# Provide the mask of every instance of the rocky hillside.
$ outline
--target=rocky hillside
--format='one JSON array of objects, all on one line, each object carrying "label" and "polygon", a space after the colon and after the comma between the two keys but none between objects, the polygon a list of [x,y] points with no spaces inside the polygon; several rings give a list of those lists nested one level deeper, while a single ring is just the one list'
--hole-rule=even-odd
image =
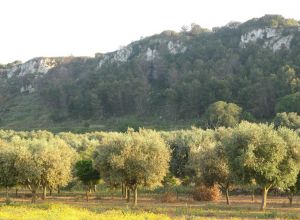
[{"label": "rocky hillside", "polygon": [[73,125],[92,124],[101,124],[113,118],[129,118],[137,122],[148,121],[155,123],[173,121],[198,120],[210,103],[220,100],[236,103],[258,120],[268,120],[274,116],[280,103],[285,97],[297,94],[300,90],[300,26],[298,21],[275,15],[267,15],[261,18],[250,20],[244,23],[232,22],[222,27],[215,28],[211,31],[194,24],[188,29],[180,32],[168,31],[136,41],[114,52],[104,54],[98,53],[93,57],[45,57],[35,58],[24,63],[16,62],[0,66],[0,122],[2,127],[17,128],[44,128],[68,123]]}]

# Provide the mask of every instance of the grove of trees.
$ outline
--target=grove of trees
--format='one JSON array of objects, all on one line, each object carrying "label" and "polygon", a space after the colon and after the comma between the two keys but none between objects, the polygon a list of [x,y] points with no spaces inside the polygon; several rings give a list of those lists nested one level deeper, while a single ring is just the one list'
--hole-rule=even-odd
[{"label": "grove of trees", "polygon": [[[225,195],[227,203],[230,206],[230,191],[234,189],[248,190],[249,186],[261,191],[262,198],[261,209],[265,209],[267,205],[267,195],[270,190],[275,189],[287,193],[291,205],[293,197],[299,190],[300,150],[300,138],[293,125],[289,128],[282,126],[281,122],[276,124],[256,123],[244,121],[229,126],[210,129],[204,129],[193,127],[187,130],[165,131],[158,131],[140,128],[137,132],[130,128],[125,132],[94,132],[82,134],[62,133],[55,134],[45,131],[20,132],[9,130],[0,130],[0,186],[4,188],[8,199],[10,189],[14,187],[28,188],[32,195],[32,202],[36,201],[41,192],[41,199],[46,199],[47,190],[59,189],[77,181],[84,187],[88,201],[90,192],[96,190],[95,186],[101,181],[113,188],[122,188],[128,203],[133,196],[133,204],[137,205],[138,199],[138,191],[143,188],[152,189],[156,187],[170,186],[179,179],[181,184],[191,188],[204,186],[210,188],[219,188]],[[278,118],[286,118],[286,114],[279,114]],[[297,117],[292,113],[292,118]],[[274,121],[282,121],[278,119]]]}]

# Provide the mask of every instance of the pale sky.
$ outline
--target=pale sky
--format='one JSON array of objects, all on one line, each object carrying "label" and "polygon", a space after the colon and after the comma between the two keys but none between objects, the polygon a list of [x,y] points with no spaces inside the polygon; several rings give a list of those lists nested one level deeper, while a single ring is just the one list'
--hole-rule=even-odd
[{"label": "pale sky", "polygon": [[92,56],[97,52],[106,52],[113,51],[143,37],[152,35],[167,30],[179,31],[182,26],[197,23],[203,27],[210,28],[224,25],[231,21],[238,21],[243,22],[254,17],[260,17],[266,14],[280,14],[287,18],[292,18],[300,20],[300,0],[194,0],[0,0],[0,23],[1,27],[0,42],[0,63],[7,63],[16,60],[26,61],[34,57],[43,56]]}]

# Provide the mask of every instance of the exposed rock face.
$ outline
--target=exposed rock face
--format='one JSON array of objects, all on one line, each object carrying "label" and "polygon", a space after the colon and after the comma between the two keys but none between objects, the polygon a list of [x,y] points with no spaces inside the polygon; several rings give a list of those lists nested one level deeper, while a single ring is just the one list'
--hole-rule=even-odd
[{"label": "exposed rock face", "polygon": [[168,44],[168,49],[170,53],[176,55],[174,54],[183,53],[185,52],[187,48],[183,45],[183,43],[178,41],[174,42],[173,41],[169,41]]},{"label": "exposed rock face", "polygon": [[293,34],[285,35],[283,35],[283,33],[282,29],[270,28],[265,28],[261,29],[256,29],[242,35],[241,38],[240,45],[243,49],[247,44],[251,42],[255,42],[258,40],[264,40],[264,47],[272,49],[274,52],[281,49],[283,47],[288,49],[290,48],[290,44],[294,36]]},{"label": "exposed rock face", "polygon": [[[159,57],[160,53],[159,46],[157,48],[157,45],[160,45],[167,46],[167,48],[170,54],[175,55],[175,54],[184,53],[187,49],[187,48],[183,43],[178,40],[176,41],[171,41],[163,39],[151,39],[149,44],[152,45],[156,45],[154,50],[149,47],[143,47],[139,46],[140,50],[138,54],[134,54],[134,55],[141,56],[147,61],[152,61],[157,58]],[[133,43],[114,52],[105,54],[97,53],[95,54],[95,58],[100,60],[99,61],[98,68],[99,69],[105,64],[120,63],[124,63],[128,61],[133,54],[133,47],[134,43]]]},{"label": "exposed rock face", "polygon": [[59,64],[59,58],[35,58],[31,60],[30,60],[25,63],[16,65],[9,69],[7,69],[7,77],[10,78],[13,76],[20,76],[18,77],[24,76],[28,74],[38,73],[43,74],[47,73],[49,70],[55,67]]},{"label": "exposed rock face", "polygon": [[100,60],[99,63],[98,68],[101,68],[103,64],[108,63],[115,63],[120,62],[122,63],[127,61],[131,55],[132,53],[132,48],[131,46],[127,46],[122,48],[121,49],[111,53],[104,54],[100,56]]},{"label": "exposed rock face", "polygon": [[[28,61],[24,63],[16,63],[9,67],[0,70],[1,76],[9,80],[10,78],[15,77],[20,78],[21,82],[22,82],[23,86],[19,88],[20,93],[32,93],[36,91],[36,88],[34,88],[35,83],[36,79],[37,79],[48,73],[48,71],[62,63],[63,58],[57,57],[53,58],[43,57],[38,57],[40,58],[35,58]],[[33,75],[33,77],[30,77],[25,80],[21,79],[27,76],[28,75]]]},{"label": "exposed rock face", "polygon": [[146,60],[149,61],[153,61],[157,56],[158,58],[158,53],[156,49],[147,48],[146,55]]},{"label": "exposed rock face", "polygon": [[22,86],[20,90],[21,93],[25,93],[26,92],[31,93],[35,92],[35,88],[32,88],[34,87],[30,84],[26,86]]},{"label": "exposed rock face", "polygon": [[275,51],[279,50],[283,47],[285,47],[289,49],[290,48],[290,44],[293,38],[293,35],[287,35],[289,36],[282,37],[273,43],[272,47],[273,51]]}]

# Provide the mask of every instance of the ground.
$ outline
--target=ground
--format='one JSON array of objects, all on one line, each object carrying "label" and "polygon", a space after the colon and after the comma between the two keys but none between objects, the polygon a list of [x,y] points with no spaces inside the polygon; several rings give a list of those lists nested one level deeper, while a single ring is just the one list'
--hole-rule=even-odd
[{"label": "ground", "polygon": [[113,195],[103,195],[99,192],[91,196],[88,202],[85,199],[85,193],[64,192],[59,195],[57,194],[48,197],[46,201],[39,199],[35,205],[30,204],[30,194],[22,192],[17,197],[13,196],[11,205],[5,205],[4,193],[2,193],[0,202],[3,204],[0,208],[0,219],[22,219],[26,220],[41,219],[105,219],[163,219],[253,219],[300,219],[300,196],[295,197],[293,207],[290,206],[287,198],[283,196],[269,196],[267,211],[259,211],[260,203],[260,196],[257,195],[252,203],[251,196],[240,195],[231,197],[232,202],[229,206],[225,204],[225,197],[217,202],[198,202],[186,195],[180,195],[178,201],[171,203],[166,203],[161,201],[159,194],[147,194],[145,193],[140,196],[138,206],[134,207],[119,196]]}]

